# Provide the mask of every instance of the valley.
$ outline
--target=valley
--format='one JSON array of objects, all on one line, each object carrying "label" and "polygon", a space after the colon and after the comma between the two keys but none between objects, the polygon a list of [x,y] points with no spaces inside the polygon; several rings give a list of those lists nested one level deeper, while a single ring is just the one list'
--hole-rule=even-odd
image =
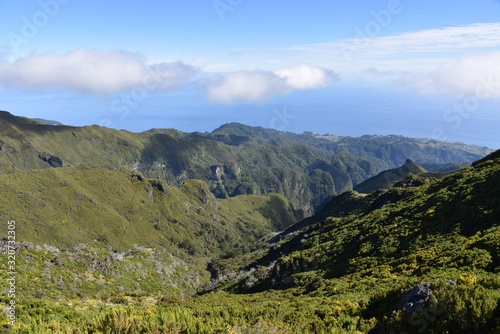
[{"label": "valley", "polygon": [[[5,311],[0,317],[0,332],[27,333],[416,333],[500,333],[500,192],[500,152],[465,144],[391,136],[341,137],[309,133],[297,134],[230,123],[208,133],[185,133],[171,129],[153,129],[139,134],[95,126],[75,127],[38,121],[0,112],[0,219],[5,222],[1,235],[0,280],[8,279],[8,256],[7,221],[15,221],[16,245],[16,324],[11,328]],[[418,309],[403,309],[405,292],[428,282],[433,292]],[[12,299],[2,294],[0,302],[4,310]]]}]

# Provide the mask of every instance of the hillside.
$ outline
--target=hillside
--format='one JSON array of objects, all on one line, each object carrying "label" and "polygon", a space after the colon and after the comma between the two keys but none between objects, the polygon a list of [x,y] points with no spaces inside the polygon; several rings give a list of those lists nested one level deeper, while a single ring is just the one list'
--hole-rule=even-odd
[{"label": "hillside", "polygon": [[165,181],[148,179],[139,172],[127,170],[109,171],[96,166],[80,166],[43,170],[19,172],[7,175],[0,175],[0,195],[3,199],[0,205],[0,210],[4,219],[15,218],[18,223],[18,232],[23,236],[23,240],[39,244],[44,243],[63,248],[71,247],[102,237],[107,240],[107,244],[117,250],[131,247],[135,244],[176,245],[195,240],[194,236],[202,231],[208,235],[198,239],[212,245],[212,249],[202,248],[194,254],[204,256],[216,254],[224,247],[218,242],[207,238],[226,238],[236,245],[244,235],[247,244],[272,231],[279,231],[295,222],[296,218],[289,203],[283,196],[272,194],[265,196],[250,195],[221,200],[216,199],[210,192],[205,182],[197,180],[189,180],[180,188],[168,185]]},{"label": "hillside", "polygon": [[[200,181],[187,182],[184,188],[178,189],[129,171],[109,172],[96,167],[61,168],[34,172],[22,172],[3,177],[4,191],[16,193],[16,188],[30,180],[37,181],[19,191],[19,207],[33,207],[49,215],[51,205],[65,207],[64,200],[73,201],[79,191],[84,208],[99,204],[104,212],[112,206],[116,212],[142,227],[140,231],[128,224],[130,235],[119,234],[124,225],[107,224],[103,220],[91,226],[103,232],[114,226],[115,230],[94,241],[63,248],[37,244],[43,240],[70,244],[62,232],[38,236],[23,229],[23,219],[17,223],[19,240],[23,234],[38,239],[38,243],[21,242],[17,252],[18,288],[18,333],[100,333],[119,332],[142,333],[335,333],[447,333],[500,333],[500,327],[500,211],[500,152],[498,151],[454,174],[415,185],[405,179],[392,189],[366,194],[347,192],[334,198],[316,215],[287,228],[282,233],[256,241],[255,236],[243,255],[215,253],[211,256],[200,249],[234,249],[233,237],[242,236],[242,243],[256,227],[247,225],[262,214],[263,229],[277,218],[266,219],[266,209],[277,207],[275,201],[284,205],[283,212],[290,212],[284,199],[276,196],[269,207],[269,198],[250,196],[217,201]],[[178,208],[180,204],[169,206],[169,195],[199,208],[178,224],[160,220],[159,229],[150,228],[145,235],[141,233],[161,209]],[[169,250],[169,243],[160,238],[188,232],[191,223],[196,227],[190,239],[196,243]],[[47,189],[45,204],[37,206],[34,194],[44,190],[45,185],[35,186],[45,178],[55,186],[74,190],[63,190],[64,198],[54,194],[54,187]],[[212,277],[210,284],[194,299],[187,296],[206,282],[207,274],[200,262],[204,255],[212,259],[207,267]],[[198,226],[196,220],[217,221],[203,213],[211,215],[215,210],[220,217],[228,217],[225,225]],[[133,209],[123,213],[119,202],[128,200],[124,194],[134,197],[140,214]],[[123,241],[125,246],[136,240],[152,239],[151,244],[114,249]],[[233,224],[230,215],[241,217],[246,211],[250,220]],[[225,247],[219,238],[223,232],[232,233]],[[55,217],[49,221],[60,228],[73,222],[58,221]],[[5,280],[7,256],[3,253],[1,276]],[[78,184],[89,184],[85,193]],[[97,180],[79,183],[83,177]],[[105,187],[98,186],[104,179],[109,180]],[[0,302],[6,305],[9,300],[3,296]],[[181,205],[179,219],[185,214]],[[139,217],[146,214],[144,223]]]},{"label": "hillside", "polygon": [[[19,172],[7,175],[0,175],[0,216],[3,221],[16,220],[16,233],[22,249],[29,253],[29,258],[35,259],[39,256],[56,265],[50,270],[43,262],[23,261],[19,258],[18,263],[26,277],[59,277],[66,285],[70,285],[71,277],[78,274],[92,277],[107,274],[101,283],[114,292],[116,284],[121,285],[129,291],[153,291],[174,291],[181,294],[191,295],[209,279],[205,270],[208,261],[219,257],[240,254],[249,251],[258,240],[270,233],[282,230],[297,221],[296,214],[287,200],[282,195],[272,194],[263,196],[245,195],[223,200],[217,199],[211,194],[205,181],[189,180],[180,188],[168,185],[165,181],[145,178],[140,172],[127,170],[111,171],[95,166],[78,166]],[[142,262],[141,274],[151,276],[143,285],[135,286],[134,271],[124,270],[127,259],[135,266]],[[73,296],[99,291],[95,283],[88,282],[82,288],[63,292],[58,289],[52,293]],[[171,263],[171,271],[181,270],[182,274],[160,285],[162,274],[154,265],[166,266]],[[29,290],[34,291],[54,282],[48,279],[30,285]],[[71,269],[65,271],[61,265],[71,263]],[[149,255],[154,257],[153,268],[148,261]],[[146,249],[151,252],[141,255],[140,249]]]},{"label": "hillside", "polygon": [[416,164],[412,161],[409,158],[404,165],[397,168],[384,171],[375,176],[368,179],[355,186],[354,189],[355,191],[368,194],[380,189],[391,189],[396,182],[400,181],[409,175],[412,174],[416,176],[429,177],[441,177],[445,175],[442,173],[433,173],[428,171],[424,168]]},{"label": "hillside", "polygon": [[490,153],[490,149],[456,143],[448,143],[425,139],[414,139],[397,136],[365,136],[358,138],[316,135],[311,133],[295,134],[232,123],[224,125],[210,133],[185,133],[170,129],[154,129],[141,133],[114,130],[96,126],[78,127],[42,124],[33,120],[14,116],[7,112],[0,112],[0,173],[10,173],[15,171],[87,164],[92,164],[111,170],[123,167],[138,170],[148,177],[165,179],[169,184],[181,186],[188,179],[200,179],[208,183],[210,191],[218,198],[233,197],[242,194],[259,194],[276,193],[286,196],[295,208],[303,210],[306,215],[312,214],[327,198],[351,189],[364,180],[384,170],[400,166],[408,157],[418,163],[426,163],[438,168],[442,164],[468,164]]},{"label": "hillside", "polygon": [[[499,333],[500,327],[500,220],[500,157],[498,151],[468,168],[439,180],[433,179],[419,186],[409,186],[407,182],[402,182],[391,190],[379,191],[367,195],[351,192],[333,198],[320,213],[292,227],[267,242],[266,249],[247,256],[244,261],[253,258],[252,262],[239,269],[236,260],[223,260],[214,264],[215,286],[238,293],[254,293],[260,291],[283,290],[319,299],[327,297],[342,304],[346,299],[355,305],[349,312],[366,320],[374,316],[381,325],[377,329],[378,333],[421,332],[423,323],[428,333],[456,332]],[[421,282],[430,282],[435,288],[434,309],[424,310],[410,318],[410,314],[398,309],[404,292]],[[232,272],[232,283],[216,277]]]}]

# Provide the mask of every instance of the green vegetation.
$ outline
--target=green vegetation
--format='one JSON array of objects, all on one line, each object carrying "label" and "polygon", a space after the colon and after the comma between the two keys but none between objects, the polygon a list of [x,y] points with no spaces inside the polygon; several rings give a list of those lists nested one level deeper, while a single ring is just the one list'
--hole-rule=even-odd
[{"label": "green vegetation", "polygon": [[[317,215],[291,227],[286,231],[267,242],[266,249],[254,253],[254,262],[241,266],[241,262],[220,260],[214,272],[221,276],[229,270],[239,273],[236,281],[220,280],[217,286],[233,293],[254,293],[276,289],[299,296],[339,302],[348,300],[358,305],[349,318],[358,324],[345,332],[364,331],[363,325],[375,320],[386,325],[381,332],[438,333],[448,332],[459,333],[498,333],[500,328],[500,225],[500,158],[497,152],[469,167],[442,180],[433,179],[418,185],[405,180],[391,190],[380,191],[367,195],[349,192],[335,198]],[[422,282],[432,282],[434,291],[430,309],[423,309],[418,313],[411,315],[398,308],[403,292]],[[457,281],[456,285],[444,284],[448,280]]]},{"label": "green vegetation", "polygon": [[[19,293],[15,333],[291,333],[365,333],[378,324],[379,333],[444,333],[498,333],[500,329],[500,228],[498,220],[500,207],[500,156],[496,153],[457,173],[416,186],[403,181],[399,187],[366,195],[350,192],[334,198],[316,215],[290,227],[282,233],[262,241],[259,247],[241,256],[215,256],[210,265],[213,280],[206,291],[193,298],[186,291],[194,291],[203,277],[194,275],[187,249],[171,254],[163,245],[153,248],[138,246],[120,252],[107,245],[110,241],[103,238],[90,244],[64,249],[21,242],[17,256],[19,272],[24,272],[18,278]],[[404,292],[422,282],[431,282],[433,290],[429,305],[411,314],[398,308]],[[181,191],[192,201],[216,201],[201,181],[193,181]],[[138,172],[117,171],[116,176],[149,194],[147,185],[158,180],[138,179]],[[90,170],[89,175],[98,175],[98,167],[56,169],[38,172],[81,173]],[[157,187],[152,200],[168,196]],[[255,196],[246,196],[246,206]],[[7,330],[7,317],[1,322]],[[8,299],[2,296],[3,308]],[[283,197],[273,200],[282,203]]]},{"label": "green vegetation", "polygon": [[261,194],[276,193],[286,196],[295,208],[302,210],[308,215],[312,214],[327,198],[351,189],[360,182],[384,170],[401,166],[408,157],[418,163],[432,164],[437,170],[440,164],[469,164],[491,152],[489,149],[455,143],[446,143],[433,140],[413,139],[396,136],[365,136],[358,138],[315,135],[311,133],[295,134],[232,123],[223,126],[210,133],[183,133],[175,130],[155,129],[141,133],[133,133],[94,126],[78,127],[48,125],[0,111],[0,173],[64,166],[75,166],[93,164],[107,169],[128,168],[140,171],[147,177],[165,179],[169,184],[180,186],[188,179],[203,179],[217,198],[233,197],[242,194]]},{"label": "green vegetation", "polygon": [[[381,189],[391,189],[396,182],[400,181],[411,174],[424,178],[437,177],[443,177],[445,173],[433,173],[428,171],[424,168],[416,164],[412,161],[409,158],[404,165],[400,167],[381,172],[377,175],[362,182],[354,187],[355,191],[368,194]],[[417,182],[422,178],[413,178],[413,182]]]},{"label": "green vegetation", "polygon": [[[389,189],[363,194],[352,190],[329,200],[316,215],[300,221],[304,210],[339,182],[350,182],[364,173],[398,160],[408,149],[435,150],[437,160],[447,147],[415,141],[408,147],[403,137],[362,137],[358,139],[307,134],[297,135],[232,124],[224,126],[210,134],[186,134],[171,130],[152,130],[141,135],[95,127],[77,128],[47,125],[1,113],[0,117],[0,199],[0,217],[5,223],[0,242],[0,281],[8,282],[7,221],[16,220],[16,323],[12,328],[5,312],[0,312],[0,333],[366,333],[372,329],[378,333],[500,333],[500,150],[459,171],[439,179],[425,175],[418,165]],[[407,291],[426,281],[433,293],[414,312],[399,306]],[[290,191],[307,202],[298,213],[284,195]],[[13,298],[0,295],[0,309],[6,309]],[[380,158],[368,158],[378,142]],[[390,149],[381,149],[383,141],[390,140]],[[473,153],[464,148],[456,157]],[[190,178],[200,174],[202,181]]]},{"label": "green vegetation", "polygon": [[[260,238],[285,228],[298,220],[288,200],[280,195],[270,194],[265,196],[247,195],[218,201],[210,192],[204,181],[188,180],[180,189],[163,181],[147,179],[141,173],[128,170],[110,171],[94,166],[80,166],[21,172],[0,176],[0,214],[3,221],[15,220],[18,244],[17,271],[24,274],[18,276],[17,283],[22,289],[23,298],[34,297],[45,300],[57,300],[122,298],[122,293],[135,294],[160,294],[170,296],[189,297],[209,282],[210,274],[206,271],[207,263],[215,258],[233,256],[250,251]],[[7,256],[1,264],[2,272],[7,272]]]},{"label": "green vegetation", "polygon": [[205,182],[196,180],[189,180],[180,188],[168,185],[165,181],[148,179],[138,172],[128,170],[110,171],[94,166],[79,166],[20,172],[0,176],[0,210],[3,219],[15,219],[17,223],[17,232],[24,240],[38,244],[46,244],[63,248],[68,248],[102,239],[103,243],[117,250],[131,249],[135,244],[144,245],[172,247],[171,252],[179,245],[191,245],[190,254],[202,257],[217,255],[221,251],[232,251],[234,247],[248,248],[253,242],[271,232],[280,230],[296,222],[295,213],[285,198],[275,194],[264,196],[248,195],[218,201],[210,192]]}]

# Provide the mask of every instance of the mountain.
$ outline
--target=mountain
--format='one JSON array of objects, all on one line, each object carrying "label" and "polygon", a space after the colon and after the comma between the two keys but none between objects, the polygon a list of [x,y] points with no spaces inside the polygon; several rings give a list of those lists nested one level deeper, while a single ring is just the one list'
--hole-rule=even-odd
[{"label": "mountain", "polygon": [[[250,251],[260,238],[285,229],[299,219],[287,199],[278,194],[258,195],[244,195],[227,199],[216,199],[211,193],[206,183],[199,180],[188,180],[180,187],[168,185],[164,180],[149,179],[139,172],[124,169],[112,171],[96,166],[83,166],[24,171],[0,176],[0,216],[7,221],[14,220],[18,244],[17,271],[24,273],[16,280],[26,297],[38,294],[55,298],[97,297],[101,294],[120,291],[144,291],[183,296],[193,295],[197,289],[208,283],[209,274],[206,270],[207,263],[216,258],[233,256]],[[7,245],[7,235],[2,232],[1,249]],[[5,261],[2,265],[2,279],[7,272]]]},{"label": "mountain", "polygon": [[63,125],[62,123],[52,120],[48,120],[39,118],[35,118],[32,120],[34,120],[41,124],[46,125],[51,125],[56,126]]},{"label": "mountain", "polygon": [[0,176],[0,212],[15,218],[18,224],[17,232],[23,236],[23,240],[38,244],[48,244],[61,248],[68,248],[97,239],[105,239],[107,245],[116,250],[132,248],[134,244],[170,247],[190,243],[194,246],[187,251],[200,257],[210,257],[232,249],[227,247],[242,244],[248,245],[271,232],[281,230],[298,220],[287,199],[278,194],[240,196],[228,199],[216,199],[210,192],[206,183],[199,180],[188,180],[180,187],[168,185],[164,180],[149,179],[139,172],[128,170],[109,171],[99,167],[82,165],[77,167],[69,167],[19,172]]},{"label": "mountain", "polygon": [[[260,165],[251,159],[266,161],[278,171],[295,163],[306,171],[313,157],[330,157],[331,166],[337,157],[351,174],[361,159],[344,150],[335,153],[303,142],[297,145],[298,137],[315,142],[313,134],[296,135],[232,124],[222,128],[228,137],[213,139],[220,134],[186,134],[173,130],[153,130],[140,134],[94,127],[43,126],[27,119],[5,115],[0,132],[4,173],[0,174],[0,215],[8,226],[15,226],[16,245],[12,246],[7,227],[0,240],[0,281],[9,282],[15,274],[15,299],[4,294],[0,299],[0,308],[9,311],[15,301],[15,326],[11,328],[8,313],[0,312],[0,332],[31,333],[360,333],[419,333],[500,333],[500,150],[478,160],[470,166],[438,179],[409,174],[390,188],[365,194],[350,190],[330,199],[315,215],[295,223],[302,216],[284,196],[277,194],[236,196],[220,199],[206,180],[173,179],[173,170],[207,173],[204,168],[215,158],[208,153],[223,154],[239,164],[208,172],[209,181],[230,186],[233,175],[245,175],[247,167]],[[171,157],[151,170],[153,178],[131,168],[115,168],[139,161],[136,169],[147,169],[139,159],[147,146],[149,156]],[[442,159],[447,143],[432,142],[432,149],[425,145],[420,149],[442,152],[432,158]],[[406,152],[405,139],[396,136],[401,152]],[[328,135],[328,141],[338,142],[344,139]],[[266,166],[250,175],[266,174]],[[414,171],[421,168],[410,162],[405,163]],[[381,153],[389,150],[390,145],[380,147]],[[456,155],[471,154],[465,149]],[[371,151],[364,146],[358,153]],[[33,170],[34,163],[44,166]]]},{"label": "mountain", "polygon": [[443,164],[427,164],[425,163],[421,165],[421,167],[429,171],[431,171],[437,173],[444,173],[456,171],[462,168],[468,167],[470,165],[466,164],[455,163]]},{"label": "mountain", "polygon": [[[260,239],[242,255],[220,256],[224,240],[231,244],[234,237],[241,236],[240,243],[256,228],[250,223],[266,210],[246,211],[266,204],[268,197],[242,196],[224,200],[216,200],[201,181],[188,182],[185,189],[179,189],[130,171],[107,171],[95,166],[67,167],[38,171],[19,172],[1,177],[4,191],[16,194],[19,203],[7,202],[0,212],[4,212],[10,204],[40,212],[32,217],[41,221],[25,228],[30,222],[20,219],[16,222],[19,244],[16,254],[17,287],[21,292],[16,300],[17,324],[14,333],[32,332],[77,333],[125,332],[136,333],[328,333],[401,333],[499,333],[500,326],[500,155],[499,150],[456,173],[418,185],[403,180],[391,189],[362,194],[352,191],[333,198],[315,215],[289,227],[281,233]],[[104,213],[112,207],[120,217],[129,217],[129,225],[108,222],[112,214],[97,222],[81,220],[82,229],[72,232],[73,241],[64,236],[75,222],[58,219],[54,213],[72,214],[73,200],[80,200],[82,211],[94,206]],[[197,208],[179,222],[162,220],[155,230],[156,210],[181,210],[178,220],[183,218],[182,204]],[[212,274],[211,283],[193,299],[187,295],[207,280],[200,259],[204,257],[212,259],[207,268]],[[114,229],[104,236],[83,244],[79,243],[92,228],[101,233]],[[191,247],[180,239],[179,249],[165,247],[185,232],[190,234]],[[7,253],[1,253],[1,280],[7,280]],[[230,215],[241,217],[247,211],[249,217],[234,223]],[[2,313],[0,328],[7,328],[8,318]],[[220,225],[210,216],[214,211],[221,218]],[[0,302],[4,309],[10,300],[3,296]],[[135,206],[119,203],[134,199]],[[137,240],[144,242],[149,239],[151,244],[132,244]],[[230,239],[222,236],[223,231],[232,233]],[[197,226],[197,221],[214,224]],[[61,243],[64,248],[54,247],[52,243]],[[4,238],[1,249],[8,249]],[[196,228],[188,233],[191,223]],[[181,203],[169,205],[169,200]]]},{"label": "mountain", "polygon": [[[347,298],[353,306],[344,311],[357,319],[357,325],[350,329],[367,330],[359,324],[374,318],[379,322],[376,333],[417,332],[441,333],[445,332],[462,333],[498,333],[500,329],[500,219],[500,150],[468,167],[441,179],[431,179],[419,185],[412,185],[404,180],[390,190],[381,190],[368,194],[348,192],[333,198],[318,214],[295,225],[264,243],[263,249],[245,258],[246,264],[238,269],[242,262],[221,260],[213,265],[214,288],[241,293],[252,293],[274,290],[293,291],[294,295],[304,295],[314,299],[331,298],[330,304],[337,301],[342,305]],[[433,296],[418,313],[401,309],[401,302],[414,285],[423,282],[433,289]],[[221,279],[228,271],[233,271],[231,282]]]},{"label": "mountain", "polygon": [[393,187],[394,183],[401,180],[410,174],[419,176],[434,177],[438,177],[442,175],[438,173],[432,173],[428,171],[422,167],[414,163],[412,160],[408,159],[404,165],[400,167],[381,172],[377,175],[362,182],[354,187],[354,190],[361,193],[370,193],[380,189],[389,189]]},{"label": "mountain", "polygon": [[45,125],[29,119],[14,116],[7,112],[0,112],[0,173],[11,173],[15,171],[87,164],[93,164],[108,169],[124,167],[140,171],[147,177],[164,179],[170,184],[180,186],[188,179],[203,179],[217,198],[233,197],[242,194],[259,194],[276,193],[286,196],[295,208],[303,211],[307,215],[312,214],[327,198],[351,189],[362,181],[387,169],[399,166],[409,157],[417,163],[440,164],[469,164],[491,152],[490,149],[456,143],[450,143],[427,139],[414,139],[397,136],[365,136],[356,138],[328,135],[322,136],[310,133],[296,134],[232,123],[224,125],[210,133],[185,133],[171,129],[154,129],[140,133],[134,133],[95,126],[79,127]]}]

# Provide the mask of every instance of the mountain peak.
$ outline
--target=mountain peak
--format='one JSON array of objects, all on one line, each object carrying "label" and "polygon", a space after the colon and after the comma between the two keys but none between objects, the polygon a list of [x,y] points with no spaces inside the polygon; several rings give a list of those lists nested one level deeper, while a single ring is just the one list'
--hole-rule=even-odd
[{"label": "mountain peak", "polygon": [[39,124],[38,122],[32,119],[24,117],[18,116],[16,116],[12,114],[7,111],[0,110],[0,121],[5,121],[5,122],[18,125],[23,124],[29,124],[33,125],[34,124]]},{"label": "mountain peak", "polygon": [[404,165],[397,168],[384,171],[375,176],[364,181],[354,187],[354,191],[355,190],[362,193],[370,193],[375,191],[379,189],[389,189],[393,187],[394,183],[401,180],[410,174],[420,175],[429,173],[426,169],[415,163],[411,159],[407,159]]},{"label": "mountain peak", "polygon": [[428,172],[427,170],[410,159],[407,159],[404,165],[398,168],[404,169],[404,170],[417,175],[425,173],[429,173]]},{"label": "mountain peak", "polygon": [[52,120],[48,120],[40,118],[31,118],[19,116],[14,115],[7,111],[0,110],[0,120],[4,120],[6,122],[19,125],[21,124],[26,125],[47,125],[58,126],[63,125],[62,123]]}]

